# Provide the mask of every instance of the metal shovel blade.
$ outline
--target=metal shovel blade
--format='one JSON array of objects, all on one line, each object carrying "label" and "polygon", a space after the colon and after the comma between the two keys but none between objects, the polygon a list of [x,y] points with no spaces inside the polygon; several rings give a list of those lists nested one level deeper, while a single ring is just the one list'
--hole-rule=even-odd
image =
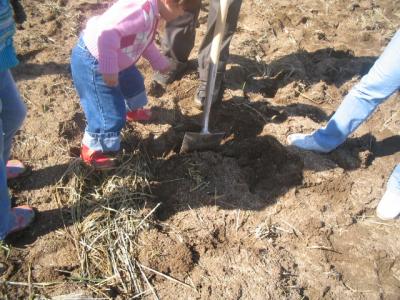
[{"label": "metal shovel blade", "polygon": [[208,133],[190,132],[186,132],[181,146],[180,153],[187,153],[193,151],[209,150],[214,149],[219,146],[221,141],[225,134],[224,132],[216,133]]}]

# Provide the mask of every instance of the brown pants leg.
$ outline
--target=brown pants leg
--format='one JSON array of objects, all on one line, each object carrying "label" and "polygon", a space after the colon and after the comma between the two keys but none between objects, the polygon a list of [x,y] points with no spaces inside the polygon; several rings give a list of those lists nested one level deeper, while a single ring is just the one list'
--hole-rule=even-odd
[{"label": "brown pants leg", "polygon": [[[164,52],[167,56],[178,62],[186,62],[194,45],[196,25],[200,9],[194,12],[188,12],[173,21],[166,24],[165,32],[163,37],[162,44]],[[209,56],[211,45],[219,4],[219,0],[210,0],[209,12],[207,24],[207,31],[200,47],[198,56],[200,80],[206,81],[207,75]],[[229,55],[229,46],[234,33],[236,29],[242,0],[229,0],[229,4],[226,27],[220,57],[220,61],[218,69],[219,72],[224,72]]]},{"label": "brown pants leg", "polygon": [[162,47],[165,55],[175,61],[183,63],[187,62],[189,56],[194,46],[196,29],[196,25],[200,9],[200,6],[196,11],[192,12],[186,12],[185,14],[170,22],[166,23],[165,30],[162,40]]}]

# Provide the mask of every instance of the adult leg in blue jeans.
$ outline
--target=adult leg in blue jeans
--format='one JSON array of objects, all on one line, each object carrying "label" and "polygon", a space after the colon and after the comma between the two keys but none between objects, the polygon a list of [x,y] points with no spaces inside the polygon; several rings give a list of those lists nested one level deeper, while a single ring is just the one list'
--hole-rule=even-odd
[{"label": "adult leg in blue jeans", "polygon": [[26,108],[20,97],[10,72],[7,70],[0,73],[0,240],[3,240],[8,234],[22,229],[29,225],[34,220],[34,211],[29,207],[23,206],[17,207],[12,210],[7,186],[6,163],[9,158],[11,147],[13,137],[22,124],[26,114]]},{"label": "adult leg in blue jeans", "polygon": [[[352,133],[373,113],[377,106],[387,99],[391,95],[400,88],[400,31],[398,31],[388,45],[371,69],[361,80],[357,85],[352,88],[326,126],[318,130],[311,134],[293,134],[288,137],[288,143],[302,149],[326,153],[333,150],[344,142],[348,136]],[[391,193],[385,193],[377,209],[378,216],[384,219],[392,219],[400,216],[400,167],[396,167],[389,180],[388,189]],[[392,183],[398,181],[398,185]]]}]

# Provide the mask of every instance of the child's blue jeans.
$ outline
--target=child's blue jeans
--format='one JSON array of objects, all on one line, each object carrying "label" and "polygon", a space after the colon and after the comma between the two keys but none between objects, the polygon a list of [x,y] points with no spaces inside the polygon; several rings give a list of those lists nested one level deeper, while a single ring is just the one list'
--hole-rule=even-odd
[{"label": "child's blue jeans", "polygon": [[[330,151],[342,144],[349,135],[357,129],[359,125],[367,119],[377,107],[391,95],[400,88],[400,29],[395,35],[371,69],[361,80],[357,85],[353,87],[340,105],[335,113],[324,128],[317,130],[313,135],[317,143],[328,151]],[[397,165],[392,173],[388,182],[387,189],[400,192],[400,165]]]},{"label": "child's blue jeans", "polygon": [[21,99],[14,81],[10,72],[8,71],[0,71],[0,240],[4,239],[9,230],[11,204],[8,192],[6,170],[6,164],[9,158],[11,147],[13,137],[24,121],[26,114],[26,107]]},{"label": "child's blue jeans", "polygon": [[146,105],[147,101],[143,77],[136,67],[133,65],[119,73],[119,85],[116,87],[110,87],[105,84],[102,75],[99,71],[98,60],[92,56],[86,47],[81,37],[77,44],[72,51],[71,64],[72,74],[75,86],[79,95],[82,107],[86,117],[87,124],[82,143],[91,149],[104,152],[113,151],[118,151],[120,147],[120,133],[126,122],[126,114],[127,110],[134,110]]}]

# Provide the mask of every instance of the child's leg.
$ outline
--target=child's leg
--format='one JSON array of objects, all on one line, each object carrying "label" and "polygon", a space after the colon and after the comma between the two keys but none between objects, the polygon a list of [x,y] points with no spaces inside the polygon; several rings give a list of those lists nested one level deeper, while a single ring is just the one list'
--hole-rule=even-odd
[{"label": "child's leg", "polygon": [[11,74],[9,71],[0,72],[1,83],[0,92],[0,98],[4,99],[3,106],[1,114],[2,114],[4,137],[4,144],[3,159],[6,163],[6,168],[7,178],[9,179],[18,177],[25,173],[26,169],[22,162],[15,160],[10,161],[9,159],[12,141],[15,134],[21,126],[26,116],[26,107],[20,96]]},{"label": "child's leg", "polygon": [[87,125],[82,143],[92,151],[109,152],[118,151],[120,147],[120,132],[125,124],[126,109],[124,99],[119,86],[115,87],[110,87],[106,85],[101,75],[98,71],[98,62],[89,52],[81,39],[72,51],[71,66],[74,83],[79,95],[82,107],[86,117]]},{"label": "child's leg", "polygon": [[4,148],[3,124],[1,116],[2,106],[3,100],[0,97],[0,240],[3,240],[7,234],[8,230],[11,207],[11,204],[8,192],[7,184],[6,171],[5,162],[3,158]]},{"label": "child's leg", "polygon": [[151,110],[142,108],[147,104],[148,101],[145,89],[144,80],[140,72],[135,66],[132,66],[122,71],[119,76],[120,87],[125,99],[126,106],[127,110],[127,115],[126,117],[128,121],[134,121],[149,120],[151,117]]},{"label": "child's leg", "polygon": [[4,143],[3,159],[6,163],[9,159],[11,148],[12,140],[15,134],[21,126],[26,116],[26,107],[24,103],[21,99],[18,91],[14,81],[10,72],[6,71],[4,72],[0,72],[0,76],[1,80],[0,85],[0,97],[3,101],[2,109],[1,113],[1,117],[3,121]]},{"label": "child's leg", "polygon": [[312,134],[316,142],[323,148],[330,151],[334,149],[346,140],[348,136],[357,129],[360,124],[365,121],[376,108],[381,103],[386,99],[400,87],[400,69],[399,64],[400,60],[399,56],[400,50],[400,31],[398,31],[393,38],[383,53],[375,63],[367,75],[363,77],[359,84],[352,88],[326,126]]},{"label": "child's leg", "polygon": [[27,227],[33,220],[35,215],[33,209],[27,206],[21,207],[11,208],[11,204],[8,192],[6,165],[9,155],[11,147],[12,139],[15,133],[20,127],[26,115],[26,108],[20,97],[10,71],[0,72],[0,240],[3,240],[9,233],[21,230]]},{"label": "child's leg", "polygon": [[0,72],[0,240],[4,239],[8,231],[9,225],[9,221],[11,208],[11,204],[8,192],[6,173],[6,169],[5,165],[8,158],[5,154],[5,141],[3,125],[4,125],[3,120],[4,113],[3,112],[3,105],[6,101],[4,96],[5,96],[9,89],[9,75],[8,71],[6,72]]},{"label": "child's leg", "polygon": [[[12,138],[21,125],[26,113],[25,107],[21,101],[10,72],[6,71],[0,72],[0,240],[4,239],[8,232],[10,220],[11,205],[8,192],[6,172],[6,163],[8,159],[11,147]],[[14,120],[14,110],[16,115]]]}]

